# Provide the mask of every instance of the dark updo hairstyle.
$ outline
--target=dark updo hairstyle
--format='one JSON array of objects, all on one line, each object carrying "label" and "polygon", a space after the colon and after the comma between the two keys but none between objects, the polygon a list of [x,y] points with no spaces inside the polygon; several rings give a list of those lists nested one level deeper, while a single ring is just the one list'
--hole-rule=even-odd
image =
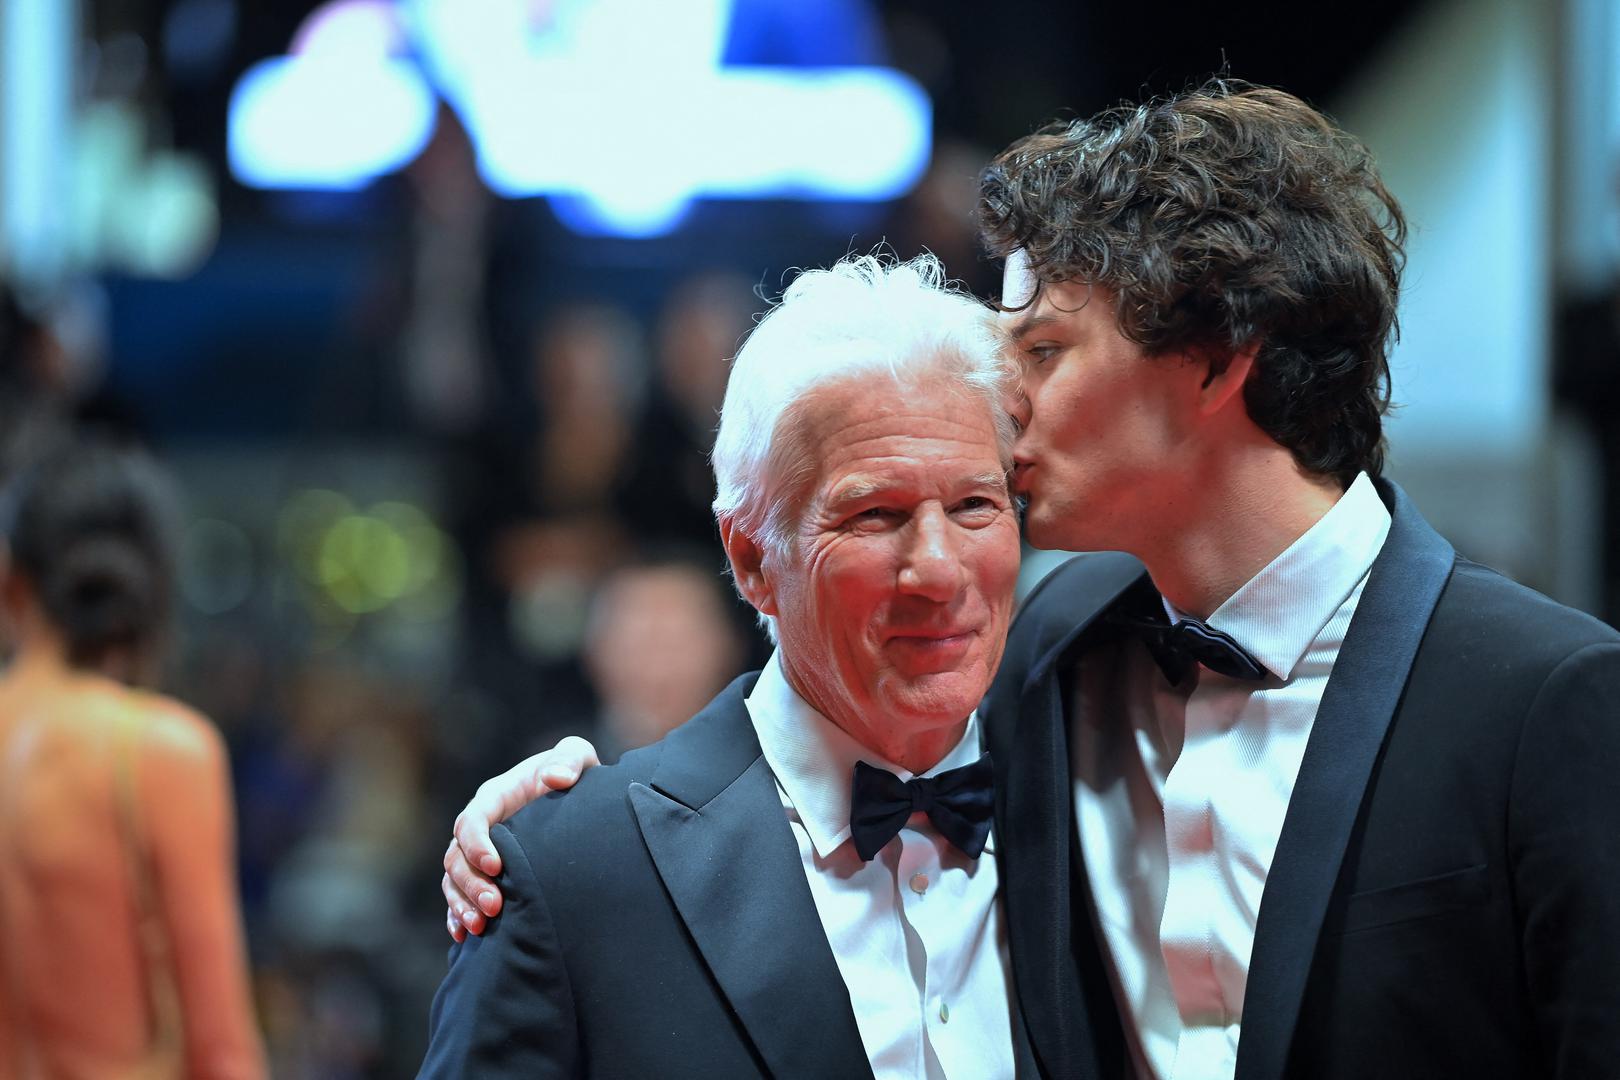
[{"label": "dark updo hairstyle", "polygon": [[46,453],[14,479],[14,514],[8,540],[13,569],[31,585],[49,622],[62,637],[70,664],[137,684],[155,680],[170,635],[175,579],[176,496],[167,476],[145,452],[97,439],[86,439]]},{"label": "dark updo hairstyle", "polygon": [[1038,282],[1076,281],[1102,286],[1114,294],[1118,330],[1152,354],[1192,352],[1222,371],[1234,351],[1259,342],[1255,368],[1243,388],[1249,417],[1310,473],[1333,476],[1346,487],[1360,470],[1378,476],[1385,452],[1380,421],[1389,404],[1388,348],[1394,331],[1406,227],[1399,205],[1381,181],[1368,148],[1298,98],[1283,91],[1217,78],[1190,92],[1043,128],[999,154],[982,175],[979,222],[986,247],[999,258],[1023,249]]}]

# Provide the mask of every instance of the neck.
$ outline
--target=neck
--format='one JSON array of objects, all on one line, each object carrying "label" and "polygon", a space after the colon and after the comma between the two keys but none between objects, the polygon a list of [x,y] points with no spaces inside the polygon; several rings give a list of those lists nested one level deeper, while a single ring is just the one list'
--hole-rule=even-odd
[{"label": "neck", "polygon": [[943,727],[934,729],[905,738],[884,738],[883,733],[874,731],[868,726],[842,723],[834,719],[835,723],[865,748],[913,774],[921,774],[939,764],[961,740],[966,730],[966,718]]},{"label": "neck", "polygon": [[33,678],[52,676],[68,673],[70,666],[67,661],[65,649],[57,635],[20,633],[15,638],[9,669],[10,674],[20,677]]},{"label": "neck", "polygon": [[1304,473],[1287,450],[1268,442],[1239,449],[1225,461],[1201,474],[1178,507],[1177,519],[1135,555],[1143,560],[1158,590],[1178,609],[1202,620],[1310,529],[1333,507],[1343,493],[1335,479]]},{"label": "neck", "polygon": [[12,644],[11,669],[17,673],[37,677],[96,675],[130,686],[154,685],[158,671],[148,666],[146,657],[138,650],[128,647],[113,647],[102,650],[93,664],[76,664],[71,661],[67,640],[45,616],[37,604],[12,605],[9,613]]},{"label": "neck", "polygon": [[802,678],[795,665],[786,654],[778,652],[786,680],[805,702],[867,750],[913,774],[921,774],[937,765],[961,740],[966,730],[967,718],[911,731],[901,730],[902,725],[880,718],[881,726],[870,722],[850,706],[817,693],[813,681]]}]

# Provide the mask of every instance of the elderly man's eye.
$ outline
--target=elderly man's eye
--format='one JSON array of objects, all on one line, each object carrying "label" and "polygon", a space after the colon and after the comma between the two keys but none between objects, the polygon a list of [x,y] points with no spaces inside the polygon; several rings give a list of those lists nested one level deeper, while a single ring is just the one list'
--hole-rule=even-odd
[{"label": "elderly man's eye", "polygon": [[858,512],[848,519],[851,523],[871,525],[889,523],[899,516],[899,511],[889,507],[881,507],[868,508]]},{"label": "elderly man's eye", "polygon": [[972,518],[993,516],[1000,509],[1000,505],[992,498],[985,496],[974,496],[962,500],[954,506],[955,511],[958,515]]}]

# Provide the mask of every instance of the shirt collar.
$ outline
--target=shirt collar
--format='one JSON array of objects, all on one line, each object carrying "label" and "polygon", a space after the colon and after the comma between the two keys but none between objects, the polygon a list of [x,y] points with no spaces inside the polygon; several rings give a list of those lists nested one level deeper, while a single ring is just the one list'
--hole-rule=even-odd
[{"label": "shirt collar", "polygon": [[[1230,597],[1207,620],[1209,625],[1230,635],[1269,672],[1285,682],[1313,642],[1370,570],[1387,536],[1392,519],[1367,474],[1361,473],[1326,515]],[[1187,617],[1165,600],[1166,610],[1173,622]]]},{"label": "shirt collar", "polygon": [[[778,654],[774,652],[745,702],[767,763],[807,832],[818,856],[824,859],[849,838],[853,769],[858,760],[889,771],[904,781],[917,775],[930,776],[977,761],[981,754],[977,714],[970,714],[962,739],[937,765],[921,774],[913,774],[868,749],[809,705],[791,686],[781,668]],[[986,849],[993,850],[993,838]]]}]

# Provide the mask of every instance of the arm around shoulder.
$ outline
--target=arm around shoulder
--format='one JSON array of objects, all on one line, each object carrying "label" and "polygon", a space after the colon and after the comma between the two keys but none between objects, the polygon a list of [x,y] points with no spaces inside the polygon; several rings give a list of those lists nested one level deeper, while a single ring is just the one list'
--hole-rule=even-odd
[{"label": "arm around shoulder", "polygon": [[505,900],[500,917],[492,920],[482,936],[471,936],[452,947],[449,972],[435,996],[430,1019],[430,1045],[420,1075],[424,1077],[577,1077],[584,1072],[573,1000],[558,934],[528,855],[518,838],[505,826],[497,825],[490,831],[504,868],[499,881]]},{"label": "arm around shoulder", "polygon": [[1540,689],[1521,736],[1509,801],[1509,848],[1526,977],[1550,1076],[1605,1075],[1620,1058],[1620,981],[1614,978],[1613,962],[1620,949],[1620,782],[1620,641],[1610,639],[1578,648],[1554,668]]}]

